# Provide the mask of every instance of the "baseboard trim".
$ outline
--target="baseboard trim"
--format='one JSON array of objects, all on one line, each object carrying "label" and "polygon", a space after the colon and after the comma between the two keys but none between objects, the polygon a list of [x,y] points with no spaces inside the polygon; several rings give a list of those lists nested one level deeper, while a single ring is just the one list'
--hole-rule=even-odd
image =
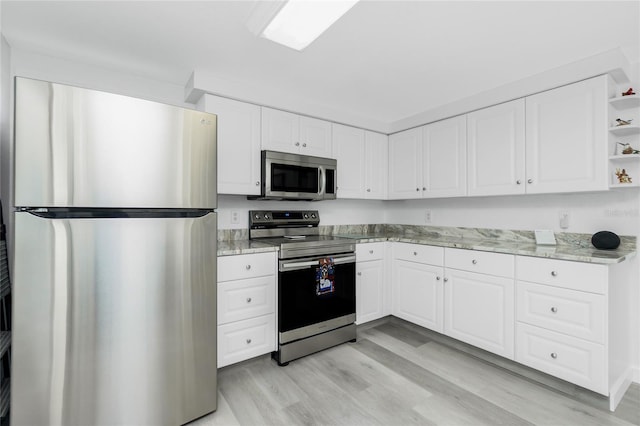
[{"label": "baseboard trim", "polygon": [[633,372],[633,381],[636,383],[640,384],[640,367],[634,367],[632,368]]},{"label": "baseboard trim", "polygon": [[634,380],[634,373],[634,369],[630,367],[625,373],[620,376],[616,382],[611,385],[609,397],[609,407],[610,411],[614,412],[617,406],[622,400],[626,392]]}]

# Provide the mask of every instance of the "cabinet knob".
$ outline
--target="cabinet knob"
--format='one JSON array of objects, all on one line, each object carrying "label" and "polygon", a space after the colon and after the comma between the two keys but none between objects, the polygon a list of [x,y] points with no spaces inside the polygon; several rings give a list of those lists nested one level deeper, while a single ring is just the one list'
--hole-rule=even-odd
[{"label": "cabinet knob", "polygon": [[550,309],[552,313],[557,313],[558,310],[557,307],[551,307],[551,309]]},{"label": "cabinet knob", "polygon": [[445,277],[443,280],[444,282],[448,282],[448,278]]},{"label": "cabinet knob", "polygon": [[249,337],[247,340],[246,338],[246,343],[249,344],[251,344],[252,341]]},{"label": "cabinet knob", "polygon": [[369,250],[369,253],[372,254],[375,252],[373,250]]},{"label": "cabinet knob", "polygon": [[367,188],[367,192],[371,192],[371,189],[369,188]]},{"label": "cabinet knob", "polygon": [[420,189],[418,188],[416,188],[416,191],[420,191]]},{"label": "cabinet knob", "polygon": [[302,144],[303,147],[307,147],[307,144],[305,143]]},{"label": "cabinet knob", "polygon": [[252,299],[251,297],[247,297],[246,300],[247,303],[251,303]]},{"label": "cabinet knob", "polygon": [[521,183],[521,180],[517,180],[516,183],[518,185],[522,184]]},{"label": "cabinet knob", "polygon": [[477,264],[477,260],[473,259],[472,262],[472,264],[475,264],[473,265]]},{"label": "cabinet knob", "polygon": [[251,269],[251,265],[249,264],[246,265],[246,270],[250,270]]},{"label": "cabinet knob", "polygon": [[301,143],[297,142],[296,141],[295,146],[300,146],[300,144]]},{"label": "cabinet knob", "polygon": [[417,256],[418,253],[415,251],[413,253],[414,256]]},{"label": "cabinet knob", "polygon": [[436,276],[436,280],[439,281],[441,280],[441,277],[440,276]]},{"label": "cabinet knob", "polygon": [[558,275],[557,271],[552,271],[551,274],[554,278],[555,277]]},{"label": "cabinet knob", "polygon": [[358,276],[362,276],[362,272],[358,272],[357,274]]},{"label": "cabinet knob", "polygon": [[423,187],[422,190],[425,191],[426,191],[426,187]]},{"label": "cabinet knob", "polygon": [[557,359],[557,355],[558,357],[557,353],[553,352],[555,353],[551,353],[550,356],[552,359]]},{"label": "cabinet knob", "polygon": [[529,179],[526,181],[530,184],[533,183],[533,179]]},{"label": "cabinet knob", "polygon": [[259,186],[260,184],[260,182],[258,181],[256,181],[256,186]]}]

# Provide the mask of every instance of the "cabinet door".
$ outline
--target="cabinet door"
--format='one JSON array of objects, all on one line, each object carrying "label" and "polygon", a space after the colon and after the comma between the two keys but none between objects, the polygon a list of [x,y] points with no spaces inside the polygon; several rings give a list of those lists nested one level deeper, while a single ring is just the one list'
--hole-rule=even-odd
[{"label": "cabinet door", "polygon": [[364,197],[368,199],[375,199],[382,200],[386,199],[387,195],[388,157],[388,136],[370,131],[365,131],[365,186]]},{"label": "cabinet door", "polygon": [[525,192],[525,103],[523,98],[513,101],[480,110],[467,115],[468,180],[468,195],[474,196],[481,195],[496,195],[521,194]]},{"label": "cabinet door", "polygon": [[514,279],[498,277],[450,269],[445,272],[446,280],[444,287],[444,333],[449,336],[513,360],[514,354]]},{"label": "cabinet door", "polygon": [[411,322],[438,332],[443,332],[443,288],[442,284],[443,268],[435,266],[416,263],[399,260],[394,260],[393,266],[394,270],[392,282],[394,287],[393,294],[393,315]]},{"label": "cabinet door", "polygon": [[299,130],[299,116],[288,112],[262,107],[262,138],[261,145],[263,150],[272,150],[281,152],[298,153],[300,149]]},{"label": "cabinet door", "polygon": [[333,124],[333,152],[338,162],[337,171],[338,198],[364,198],[365,178],[365,135],[363,130],[347,126],[337,124]]},{"label": "cabinet door", "polygon": [[359,262],[356,266],[356,316],[356,323],[360,324],[380,318],[384,316],[383,309],[384,295],[383,297],[384,283],[383,279],[384,275],[384,260],[376,260],[378,261]]},{"label": "cabinet door", "polygon": [[300,153],[306,155],[333,158],[332,155],[332,128],[330,122],[309,117],[299,116],[299,133]]},{"label": "cabinet door", "polygon": [[607,76],[602,76],[530,96],[526,98],[526,155],[527,193],[545,193],[602,190],[608,189],[607,171]]},{"label": "cabinet door", "polygon": [[466,116],[459,116],[423,126],[422,172],[422,197],[449,197],[466,195],[466,170],[467,165],[466,156]]},{"label": "cabinet door", "polygon": [[218,115],[218,132],[217,147],[218,155],[217,186],[219,194],[260,195],[260,125],[261,115],[259,106],[254,105],[211,95],[205,94],[203,98],[202,110]]},{"label": "cabinet door", "polygon": [[423,195],[418,183],[422,181],[421,159],[422,145],[422,128],[415,128],[394,134],[389,137],[389,174],[388,199],[406,199],[421,198]]}]

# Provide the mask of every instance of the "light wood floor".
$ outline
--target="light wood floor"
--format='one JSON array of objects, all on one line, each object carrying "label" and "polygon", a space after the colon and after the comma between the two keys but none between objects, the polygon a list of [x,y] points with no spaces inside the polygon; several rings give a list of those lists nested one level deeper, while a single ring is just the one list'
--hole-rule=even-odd
[{"label": "light wood floor", "polygon": [[640,386],[633,384],[614,414],[608,411],[608,402],[604,397],[398,319],[390,317],[358,328],[357,343],[346,343],[292,362],[287,367],[280,367],[266,355],[219,370],[218,411],[191,423],[198,426],[229,425],[558,425],[640,425]]}]

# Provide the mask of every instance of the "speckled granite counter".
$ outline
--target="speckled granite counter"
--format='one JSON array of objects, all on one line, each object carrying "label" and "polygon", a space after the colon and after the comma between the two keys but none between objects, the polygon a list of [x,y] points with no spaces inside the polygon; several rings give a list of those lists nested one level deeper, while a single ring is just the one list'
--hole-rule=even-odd
[{"label": "speckled granite counter", "polygon": [[[557,246],[536,246],[533,231],[520,231],[465,228],[435,227],[404,225],[341,225],[339,226],[322,226],[319,233],[354,239],[358,243],[393,241],[500,253],[556,259],[601,264],[615,264],[631,258],[636,255],[636,237],[621,236],[621,246],[615,250],[597,250],[590,244],[590,234],[556,233]],[[218,236],[218,256],[271,252],[278,251],[275,247],[247,239],[246,231],[221,231]]]}]

